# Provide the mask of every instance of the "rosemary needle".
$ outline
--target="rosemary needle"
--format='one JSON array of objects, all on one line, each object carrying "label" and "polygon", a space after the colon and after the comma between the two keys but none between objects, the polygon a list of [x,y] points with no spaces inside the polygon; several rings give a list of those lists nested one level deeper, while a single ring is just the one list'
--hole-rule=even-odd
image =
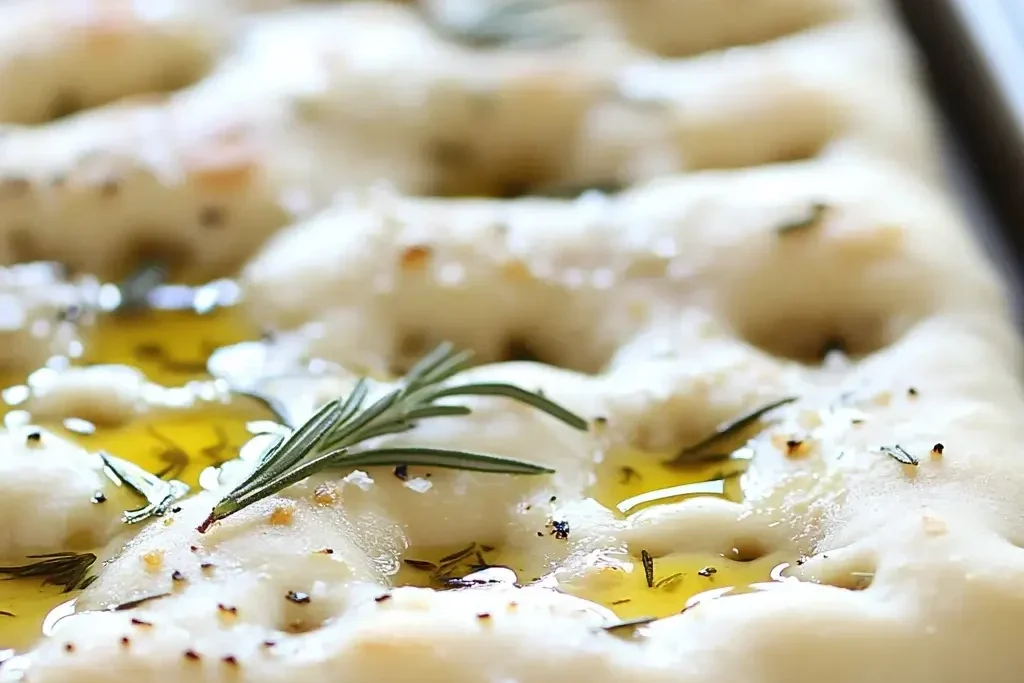
[{"label": "rosemary needle", "polygon": [[410,431],[421,419],[466,416],[472,411],[465,406],[435,403],[441,399],[463,396],[498,396],[508,398],[540,410],[581,431],[589,429],[587,421],[544,397],[509,384],[499,383],[446,384],[468,366],[472,352],[456,352],[450,344],[442,344],[416,364],[399,382],[398,387],[366,406],[369,391],[367,379],[360,380],[349,395],[329,402],[307,421],[265,451],[248,478],[220,500],[197,530],[204,533],[212,524],[311,476],[325,470],[354,467],[416,465],[495,473],[534,475],[554,472],[547,467],[511,458],[462,450],[406,446],[351,450],[371,438]]},{"label": "rosemary needle", "polygon": [[730,447],[713,450],[716,446],[722,446],[727,442],[737,437],[773,410],[796,401],[797,397],[787,397],[766,404],[732,419],[725,423],[720,425],[709,435],[696,443],[685,448],[677,454],[675,458],[666,463],[671,466],[681,466],[701,462],[705,462],[728,459],[734,449]]},{"label": "rosemary needle", "polygon": [[167,276],[167,269],[160,261],[144,261],[139,267],[125,278],[117,287],[120,294],[120,301],[113,311],[118,314],[129,314],[136,313],[149,307],[149,297],[153,291],[165,283]]},{"label": "rosemary needle", "polygon": [[62,586],[65,593],[80,588],[85,588],[95,577],[86,577],[87,572],[97,559],[96,554],[88,553],[59,552],[47,554],[27,556],[30,559],[39,561],[17,566],[0,567],[0,573],[13,579],[22,578],[43,578],[43,584]]},{"label": "rosemary needle", "polygon": [[166,481],[142,468],[132,463],[102,452],[99,455],[104,464],[105,473],[118,485],[123,485],[147,501],[147,505],[137,509],[127,511],[123,514],[122,521],[127,524],[135,524],[145,520],[152,516],[163,516],[177,500],[185,496],[190,490],[189,486],[178,480]]}]

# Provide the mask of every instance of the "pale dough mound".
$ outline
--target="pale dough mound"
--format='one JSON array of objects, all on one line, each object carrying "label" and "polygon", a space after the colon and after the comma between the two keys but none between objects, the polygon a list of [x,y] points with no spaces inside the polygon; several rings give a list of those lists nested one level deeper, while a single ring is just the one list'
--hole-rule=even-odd
[{"label": "pale dough mound", "polygon": [[[565,4],[583,38],[559,49],[477,51],[440,40],[409,4],[300,4],[271,13],[235,16],[258,0],[198,5],[171,1],[161,17],[201,17],[199,7],[223,11],[225,43],[204,79],[156,104],[121,103],[37,128],[16,128],[0,145],[0,166],[32,179],[0,212],[0,230],[27,227],[42,255],[104,274],[122,255],[108,245],[141,242],[187,251],[197,273],[217,271],[258,251],[241,273],[248,311],[278,335],[215,354],[213,373],[238,383],[266,381],[299,420],[352,385],[353,372],[387,375],[442,338],[476,350],[483,363],[468,375],[541,391],[602,427],[580,433],[525,407],[482,397],[466,419],[429,421],[388,441],[482,450],[547,464],[556,474],[521,478],[416,468],[402,481],[388,468],[317,475],[198,534],[218,491],[200,493],[123,545],[54,636],[0,667],[0,681],[329,681],[801,683],[1016,681],[1024,661],[1014,626],[1024,618],[1024,475],[1016,461],[1024,436],[1021,351],[1003,287],[941,187],[928,120],[905,50],[879,3],[832,0],[630,0]],[[747,447],[753,456],[741,503],[698,497],[622,516],[588,497],[600,459],[615,445],[672,453],[742,411],[785,396],[796,396]],[[551,588],[601,579],[611,565],[641,554],[722,553],[753,544],[767,556],[807,557],[783,581],[698,605],[621,638],[600,628],[616,621],[610,611]],[[400,566],[416,549],[489,544],[524,558],[521,578],[545,577],[540,583],[443,591],[391,587]],[[419,194],[492,193],[507,185],[549,188],[606,181],[633,185],[621,194],[586,193],[576,199],[442,199]],[[32,520],[25,533],[72,514],[98,475],[81,460],[45,485],[67,495],[68,507]],[[53,185],[48,179],[75,172],[86,147],[99,149],[100,170],[122,170],[109,196],[96,184]],[[423,3],[452,27],[473,19],[468,2]],[[819,364],[820,353],[839,338],[850,357]],[[544,363],[503,362],[522,343]],[[68,533],[59,525],[37,533],[41,543],[60,543]],[[12,430],[0,465],[25,453]],[[51,396],[56,412],[76,395],[73,383]],[[87,231],[100,217],[110,236],[102,241]],[[292,213],[309,215],[266,241]],[[853,574],[872,576],[866,589],[850,590]],[[890,455],[898,447],[919,464],[903,465]],[[132,610],[106,608],[156,595]],[[564,539],[550,532],[555,521],[572,530]],[[28,548],[12,535],[5,550]],[[33,460],[30,476],[50,476]]]},{"label": "pale dough mound", "polygon": [[[916,87],[915,69],[880,0],[602,1],[568,3],[550,30],[575,29],[575,41],[489,50],[443,39],[480,19],[456,1],[431,3],[433,22],[424,22],[416,5],[378,2],[300,3],[261,13],[238,14],[245,2],[218,0],[23,0],[0,7],[0,27],[13,33],[0,52],[0,73],[16,81],[0,89],[0,122],[30,125],[57,114],[51,102],[71,98],[81,106],[113,103],[41,126],[8,125],[0,143],[0,262],[50,258],[86,272],[107,276],[143,255],[170,260],[196,278],[227,274],[292,217],[321,209],[343,188],[383,181],[412,194],[512,194],[603,184],[628,184],[666,173],[752,165],[808,157],[886,156],[926,175],[934,175],[930,115]],[[761,42],[690,57],[695,51]],[[186,83],[192,84],[168,95],[152,94]],[[692,27],[668,36],[664,26]],[[85,69],[104,78],[77,78]]]},{"label": "pale dough mound", "polygon": [[[471,419],[427,422],[402,440],[482,449],[545,463],[557,470],[551,477],[512,478],[436,470],[423,488],[397,479],[388,468],[311,479],[200,534],[194,530],[216,497],[208,492],[184,502],[171,523],[144,528],[81,599],[82,608],[97,609],[164,592],[172,595],[124,612],[85,611],[32,653],[5,664],[0,678],[28,669],[33,681],[108,680],[130,677],[174,681],[199,670],[213,680],[335,680],[342,669],[345,681],[556,681],[582,674],[596,681],[788,681],[963,680],[970,672],[993,682],[1016,670],[1018,647],[1005,632],[1024,612],[1015,584],[1024,578],[1016,444],[1021,440],[1020,350],[999,285],[948,204],[933,189],[888,166],[836,162],[662,179],[613,199],[492,201],[426,200],[378,193],[348,198],[337,207],[280,235],[247,270],[245,282],[254,316],[298,331],[282,337],[281,359],[295,358],[295,341],[306,338],[306,353],[344,364],[398,362],[401,336],[451,337],[495,360],[509,335],[522,335],[546,360],[578,366],[579,372],[530,363],[502,363],[475,368],[470,376],[534,387],[591,419],[608,419],[602,432],[581,433],[500,400],[480,400]],[[624,641],[600,630],[614,618],[601,608],[540,586],[436,591],[387,587],[407,549],[478,542],[515,550],[528,558],[524,573],[550,576],[546,585],[598,576],[606,562],[647,550],[655,556],[696,551],[720,553],[753,540],[765,552],[810,557],[774,588],[707,602],[642,629],[642,638]],[[584,496],[601,452],[612,442],[671,449],[691,441],[743,409],[786,394],[802,397],[749,446],[755,452],[742,504],[701,497],[640,511],[624,519]],[[862,359],[837,368],[799,363],[838,333]],[[817,224],[780,234],[777,229],[804,215],[812,202],[828,205]],[[346,372],[307,380],[305,393],[337,392]],[[897,444],[922,462],[905,467],[883,452]],[[809,446],[801,458],[788,457],[783,443],[796,437]],[[867,590],[848,590],[852,572],[874,574]],[[545,533],[553,519],[570,523],[567,541]],[[285,600],[288,590],[312,596],[308,606]]]},{"label": "pale dough mound", "polygon": [[28,424],[14,424],[0,433],[0,479],[3,487],[0,508],[0,564],[14,564],[29,555],[88,549],[104,545],[121,529],[120,519],[123,508],[115,497],[115,486],[103,473],[103,464],[99,457],[67,442],[50,433]]}]

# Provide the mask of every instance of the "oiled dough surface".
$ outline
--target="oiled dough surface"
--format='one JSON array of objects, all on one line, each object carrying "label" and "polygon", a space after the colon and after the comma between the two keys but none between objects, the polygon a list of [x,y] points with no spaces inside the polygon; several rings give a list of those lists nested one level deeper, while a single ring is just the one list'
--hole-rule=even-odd
[{"label": "oiled dough surface", "polygon": [[[556,475],[524,479],[439,470],[400,482],[389,469],[317,476],[197,534],[218,492],[201,493],[121,547],[56,635],[0,667],[0,681],[287,681],[615,682],[862,683],[896,680],[1015,682],[1024,663],[1015,628],[1024,616],[1024,528],[1018,448],[1022,439],[1021,350],[1001,285],[937,180],[926,113],[903,44],[877,3],[803,0],[745,3],[662,0],[628,13],[617,3],[571,6],[587,38],[565,52],[472,54],[439,39],[404,5],[308,5],[216,23],[228,37],[205,79],[155,105],[121,104],[37,128],[18,128],[0,146],[1,162],[42,178],[72,166],[74,145],[107,141],[134,164],[142,135],[172,161],[162,179],[138,168],[101,214],[114,242],[142,230],[177,247],[204,244],[198,270],[241,260],[286,222],[285,194],[299,187],[303,218],[269,239],[241,275],[252,317],[278,334],[247,351],[264,355],[270,376],[320,358],[323,375],[297,373],[270,383],[300,417],[350,387],[355,372],[380,374],[405,361],[410,344],[452,339],[489,361],[470,376],[537,389],[606,427],[583,433],[497,399],[476,401],[471,419],[427,422],[402,438],[419,444],[482,449],[548,464]],[[809,558],[771,587],[700,604],[622,640],[600,629],[615,618],[602,608],[551,589],[639,553],[724,552],[752,539],[767,552]],[[599,461],[614,445],[671,452],[743,410],[783,396],[798,396],[753,442],[743,504],[705,497],[649,508],[624,518],[585,496]],[[214,191],[219,206],[246,212],[244,238],[226,224],[222,243],[181,229],[209,188],[181,180],[176,154],[217,122],[233,125],[241,118],[254,137],[228,137],[242,159],[256,139],[259,182]],[[545,575],[542,584],[440,592],[390,586],[400,563],[414,548],[471,543],[496,545],[527,557],[526,576]],[[73,241],[97,211],[72,211],[62,190],[43,202],[35,188],[17,199],[45,257],[75,256],[77,265],[104,273],[116,257]],[[638,183],[620,195],[585,194],[577,199],[444,199],[415,195],[496,190],[507,159],[527,150],[538,157],[540,185],[616,180]],[[54,518],[77,513],[76,486],[95,484],[96,471],[79,458],[65,470],[33,469],[68,505],[25,524],[23,537],[60,544]],[[57,414],[83,386],[129,420],[142,391],[80,375],[33,399]],[[481,167],[442,175],[411,152],[440,129],[478,147]],[[455,104],[482,82],[510,106],[492,127],[468,125]],[[653,115],[599,99],[610,83],[659,104]],[[676,11],[705,18],[707,31],[681,31],[678,45],[661,31]],[[511,340],[526,340],[548,365],[499,362]],[[838,336],[855,357],[821,365],[807,362]],[[23,435],[11,428],[0,466],[24,455]],[[365,37],[370,24],[396,35],[394,52]],[[898,445],[921,460],[918,467],[902,466],[882,450]],[[172,594],[129,611],[103,608],[166,591]],[[853,571],[874,574],[866,591],[842,587]],[[816,159],[735,170],[790,158],[806,147]],[[797,438],[809,447],[801,458],[788,457],[786,443]],[[162,209],[170,212],[165,233],[145,218]],[[438,13],[469,12],[451,0],[432,5]],[[5,537],[4,554],[22,552],[23,538]],[[549,533],[554,520],[569,522],[568,540]],[[309,594],[307,606],[285,600],[288,590]],[[735,50],[691,56],[703,50],[761,41]],[[230,348],[213,367],[232,371]],[[321,81],[310,63],[328,55]],[[0,495],[0,520],[15,514]],[[361,186],[383,177],[397,188]],[[107,529],[111,520],[95,518],[88,529]],[[779,231],[812,215],[812,225]]]},{"label": "oiled dough surface", "polygon": [[[615,0],[568,3],[537,30],[574,29],[574,41],[490,50],[444,39],[475,15],[455,1],[427,3],[428,23],[417,4],[377,2],[281,3],[278,9],[246,13],[245,3],[220,0],[19,0],[0,6],[0,71],[12,84],[0,83],[0,123],[7,122],[0,144],[0,262],[50,258],[90,273],[109,276],[142,256],[159,256],[197,279],[231,272],[275,230],[329,204],[338,190],[382,181],[413,194],[500,195],[642,181],[662,174],[713,168],[733,168],[798,158],[884,155],[927,177],[937,176],[930,143],[931,117],[916,86],[914,63],[880,0],[762,0],[720,3],[691,0],[631,3]],[[68,107],[69,101],[85,111],[45,123]],[[693,26],[670,40],[662,26]]]}]

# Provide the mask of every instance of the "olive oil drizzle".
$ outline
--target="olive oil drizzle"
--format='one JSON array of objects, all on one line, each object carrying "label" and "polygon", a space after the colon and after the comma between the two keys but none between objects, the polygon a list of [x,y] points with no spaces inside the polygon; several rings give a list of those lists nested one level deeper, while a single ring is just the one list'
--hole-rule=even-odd
[{"label": "olive oil drizzle", "polygon": [[[241,310],[231,305],[231,297],[220,297],[221,305],[211,305],[211,288],[158,287],[147,289],[146,304],[113,311],[96,311],[94,326],[83,329],[84,347],[82,357],[48,364],[53,367],[122,364],[140,369],[150,381],[169,387],[183,387],[196,380],[209,381],[204,365],[212,349],[259,337],[258,330],[246,323]],[[261,402],[239,396],[227,403],[198,401],[196,409],[139,416],[122,426],[98,425],[74,418],[54,422],[42,421],[38,425],[93,452],[106,452],[115,477],[134,467],[150,476],[145,479],[157,489],[174,486],[167,478],[195,486],[203,470],[236,456],[239,447],[250,437],[246,423],[273,416]],[[50,615],[73,612],[73,596],[95,577],[97,551],[86,553],[64,553],[6,563],[10,572],[3,572],[8,580],[0,581],[0,610],[11,616],[0,619],[0,644],[17,652],[28,648],[41,636],[43,624],[60,621]],[[27,374],[6,373],[7,386],[24,384]],[[92,497],[95,504],[113,504],[98,492]],[[194,304],[201,296],[208,300],[201,312]],[[147,514],[158,509],[148,505],[133,512]],[[72,576],[70,569],[86,566],[84,574]],[[222,283],[217,286],[231,295],[231,288]],[[65,573],[54,563],[69,563]],[[70,567],[71,559],[78,557],[81,564]],[[0,409],[7,413],[12,406],[0,404]]]},{"label": "olive oil drizzle", "polygon": [[[195,487],[203,470],[231,459],[251,436],[245,424],[270,417],[293,430],[298,425],[272,397],[231,388],[234,399],[227,404],[204,404],[200,413],[140,417],[125,426],[80,432],[57,425],[43,425],[93,451],[108,451],[107,472],[130,486],[132,468],[117,464],[119,458],[149,475],[137,487],[148,505],[128,513],[136,522],[166,511],[174,501],[166,495],[175,481]],[[259,338],[259,332],[245,323],[240,311],[228,305],[212,306],[201,313],[187,303],[196,297],[180,296],[181,305],[158,306],[160,285],[147,294],[147,304],[114,314],[101,314],[95,327],[87,334],[84,356],[74,364],[115,363],[138,367],[150,380],[168,386],[183,386],[195,380],[209,380],[205,360],[215,348]],[[744,590],[748,584],[769,580],[768,561],[737,567],[724,557],[703,555],[652,558],[650,582],[644,572],[623,572],[609,589],[586,582],[557,584],[555,588],[608,607],[624,621],[606,628],[616,634],[684,610],[688,599],[706,590]],[[729,453],[710,458],[689,448],[669,467],[659,454],[633,452],[613,453],[600,468],[592,495],[611,509],[629,498],[654,491],[711,481],[722,482],[720,495],[737,501],[741,496],[737,479],[743,465],[729,466]],[[499,583],[526,585],[547,579],[526,553],[476,542],[465,547],[409,552],[392,584],[430,587],[442,590],[463,590]],[[0,642],[19,648],[28,647],[38,636],[38,625],[53,607],[67,608],[67,595],[24,576],[0,585],[0,610],[17,616],[0,619]],[[752,426],[771,409],[794,399],[787,399],[734,422],[741,423],[700,442],[708,450]],[[627,558],[621,566],[641,565],[639,558]],[[717,566],[716,574],[701,575],[701,569]]]}]

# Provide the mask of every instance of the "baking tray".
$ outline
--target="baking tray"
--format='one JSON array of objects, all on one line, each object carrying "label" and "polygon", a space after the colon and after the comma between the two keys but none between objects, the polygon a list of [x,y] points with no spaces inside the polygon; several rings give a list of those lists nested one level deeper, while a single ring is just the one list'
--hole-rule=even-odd
[{"label": "baking tray", "polygon": [[997,265],[1012,283],[1019,326],[1024,322],[1024,0],[895,0],[923,55],[933,95],[945,120],[947,164],[964,207]]}]

